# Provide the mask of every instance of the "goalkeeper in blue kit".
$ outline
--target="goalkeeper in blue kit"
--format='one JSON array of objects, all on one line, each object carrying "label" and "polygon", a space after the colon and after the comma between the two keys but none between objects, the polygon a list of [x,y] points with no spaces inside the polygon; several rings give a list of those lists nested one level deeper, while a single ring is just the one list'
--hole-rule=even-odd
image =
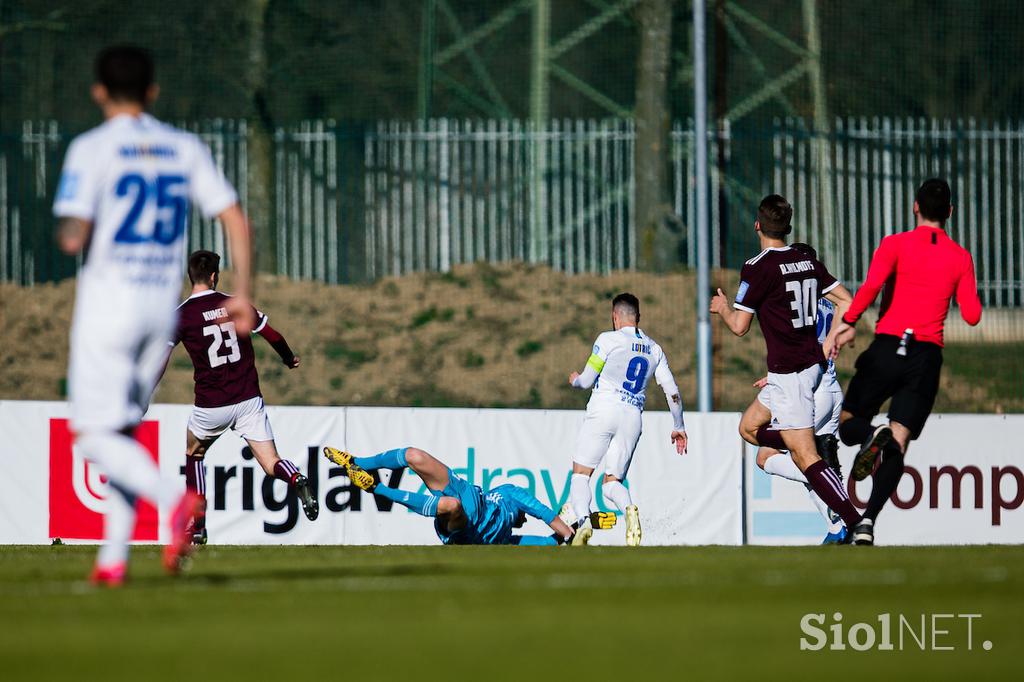
[{"label": "goalkeeper in blue kit", "polygon": [[[434,518],[435,531],[444,544],[463,545],[513,545],[552,546],[564,544],[586,545],[594,531],[588,526],[573,528],[525,489],[511,484],[499,486],[487,492],[456,475],[449,467],[426,452],[413,447],[394,449],[369,457],[355,457],[348,453],[331,447],[324,447],[324,455],[332,462],[343,467],[352,483],[361,489],[396,502],[423,516]],[[368,470],[387,469],[403,469],[409,467],[421,478],[428,491],[425,495],[382,486]],[[512,530],[524,526],[527,516],[543,520],[554,532],[551,536],[515,535]]]}]

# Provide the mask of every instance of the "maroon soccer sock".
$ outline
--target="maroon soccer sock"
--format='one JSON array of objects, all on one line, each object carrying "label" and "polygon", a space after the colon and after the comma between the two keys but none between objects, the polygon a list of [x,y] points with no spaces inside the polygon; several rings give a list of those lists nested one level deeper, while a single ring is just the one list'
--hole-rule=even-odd
[{"label": "maroon soccer sock", "polygon": [[851,502],[843,485],[833,470],[822,460],[818,460],[803,472],[815,492],[827,505],[831,509],[840,515],[847,527],[852,530],[855,525],[861,520],[861,516]]},{"label": "maroon soccer sock", "polygon": [[[204,506],[206,502],[205,469],[202,457],[197,457],[186,455],[185,473],[186,485],[186,489],[197,494],[202,499]],[[197,530],[203,528],[205,521],[203,518],[199,518],[194,521],[194,528]]]},{"label": "maroon soccer sock", "polygon": [[296,477],[301,473],[296,465],[288,460],[280,459],[274,466],[275,477],[286,482],[290,485],[294,484]]},{"label": "maroon soccer sock", "polygon": [[759,445],[772,448],[779,450],[786,450],[788,449],[781,435],[780,431],[771,429],[766,425],[759,428],[756,434],[756,438]]}]

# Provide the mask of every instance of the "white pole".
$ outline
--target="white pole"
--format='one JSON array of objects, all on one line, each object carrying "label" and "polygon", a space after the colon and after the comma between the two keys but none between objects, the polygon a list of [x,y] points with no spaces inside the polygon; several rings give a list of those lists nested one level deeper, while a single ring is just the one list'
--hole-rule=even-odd
[{"label": "white pole", "polygon": [[710,317],[710,265],[708,196],[707,139],[707,106],[705,14],[705,0],[693,0],[694,115],[697,237],[697,321],[698,407],[699,412],[709,412],[712,408],[711,350],[712,344]]}]

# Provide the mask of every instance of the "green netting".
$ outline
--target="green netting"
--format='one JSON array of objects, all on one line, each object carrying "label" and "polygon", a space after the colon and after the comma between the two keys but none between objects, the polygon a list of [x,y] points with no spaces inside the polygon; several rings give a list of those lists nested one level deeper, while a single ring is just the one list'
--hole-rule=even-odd
[{"label": "green netting", "polygon": [[[129,41],[153,50],[163,93],[153,113],[201,134],[241,193],[257,229],[260,272],[334,284],[358,284],[418,272],[445,272],[479,262],[514,268],[521,262],[571,275],[666,269],[685,273],[695,265],[691,3],[665,0],[384,0],[380,2],[285,0],[151,2],[0,0],[0,280],[24,284],[59,281],[73,274],[77,263],[52,249],[50,206],[62,154],[70,137],[100,121],[89,95],[93,55],[106,44]],[[796,235],[817,245],[837,273],[856,285],[879,238],[910,226],[913,187],[929,174],[949,177],[958,209],[950,231],[977,259],[984,303],[999,312],[982,332],[962,332],[962,341],[1013,341],[1024,336],[1018,311],[1024,301],[1024,232],[1017,217],[1024,208],[1024,46],[1019,3],[1009,0],[875,3],[802,0],[708,0],[712,258],[727,286],[735,269],[758,248],[751,224],[759,197],[780,190],[796,205]],[[647,222],[651,192],[638,192],[637,102],[646,82],[663,83],[662,187],[655,225]],[[724,378],[757,369],[726,346],[715,367],[719,390],[733,407],[747,397]],[[643,23],[667,40],[661,67],[651,70],[643,59]],[[216,226],[192,216],[190,246],[223,248]],[[999,399],[965,398],[965,406],[1020,405],[1013,389]],[[644,17],[660,8],[668,20],[651,23]],[[540,405],[560,404],[544,392]]]}]

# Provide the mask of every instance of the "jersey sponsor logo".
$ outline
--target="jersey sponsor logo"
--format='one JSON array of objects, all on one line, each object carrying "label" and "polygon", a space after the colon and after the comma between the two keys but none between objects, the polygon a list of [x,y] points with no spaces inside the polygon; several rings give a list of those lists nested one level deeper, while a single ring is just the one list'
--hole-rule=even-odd
[{"label": "jersey sponsor logo", "polygon": [[57,193],[57,201],[65,201],[73,199],[76,196],[80,182],[79,174],[72,172],[64,172],[61,176]]},{"label": "jersey sponsor logo", "polygon": [[[87,460],[73,446],[73,439],[67,419],[50,419],[49,535],[53,537],[87,540],[102,540],[109,485],[96,466]],[[158,541],[158,511],[150,504],[140,501],[136,504],[138,513],[133,540]],[[137,430],[136,439],[147,451],[156,463],[159,459],[159,421],[143,421]]]},{"label": "jersey sponsor logo", "polygon": [[177,157],[177,152],[173,147],[166,145],[125,145],[119,148],[119,155],[123,158],[137,159],[146,158],[173,159]]},{"label": "jersey sponsor logo", "polygon": [[745,281],[741,281],[736,295],[735,302],[743,302],[742,301],[749,288],[749,283]]},{"label": "jersey sponsor logo", "polygon": [[813,261],[808,260],[791,263],[783,263],[779,264],[780,270],[783,275],[807,272],[813,270],[814,266]]}]

